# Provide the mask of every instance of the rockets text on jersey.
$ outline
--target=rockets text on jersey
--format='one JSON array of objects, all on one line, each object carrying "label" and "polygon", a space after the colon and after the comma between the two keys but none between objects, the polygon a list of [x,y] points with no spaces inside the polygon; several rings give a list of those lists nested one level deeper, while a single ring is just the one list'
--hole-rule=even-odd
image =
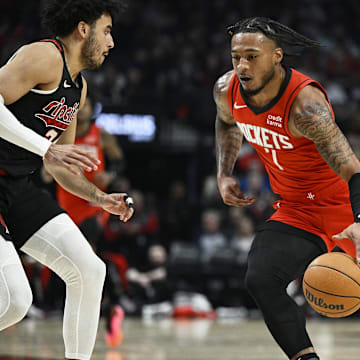
[{"label": "rockets text on jersey", "polygon": [[281,150],[294,149],[294,147],[291,143],[289,137],[278,133],[272,130],[258,126],[250,124],[241,123],[237,122],[237,126],[240,128],[246,139],[249,143],[259,145],[257,146],[263,147],[266,153],[271,153],[274,163],[282,172],[284,169],[279,163],[277,155],[276,150]]}]

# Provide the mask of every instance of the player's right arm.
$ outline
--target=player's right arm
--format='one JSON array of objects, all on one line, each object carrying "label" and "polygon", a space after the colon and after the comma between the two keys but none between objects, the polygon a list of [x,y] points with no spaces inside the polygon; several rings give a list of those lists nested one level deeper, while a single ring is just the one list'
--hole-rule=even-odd
[{"label": "player's right arm", "polygon": [[251,204],[255,198],[245,198],[237,182],[232,176],[235,163],[240,151],[243,139],[243,135],[236,123],[229,107],[227,95],[230,81],[234,72],[230,71],[219,78],[215,84],[213,94],[217,110],[215,125],[216,151],[217,175],[217,180],[220,193],[225,204],[235,206],[245,206]]},{"label": "player's right arm", "polygon": [[71,169],[71,165],[75,164],[84,169],[96,166],[97,159],[90,153],[73,145],[59,145],[53,144],[47,139],[21,124],[15,116],[10,112],[6,106],[15,102],[35,87],[45,90],[50,90],[58,87],[62,77],[63,63],[61,55],[53,44],[46,43],[35,43],[22,47],[16,54],[13,59],[0,69],[0,136],[4,139],[42,157],[47,156],[51,154],[50,158],[65,168]]}]

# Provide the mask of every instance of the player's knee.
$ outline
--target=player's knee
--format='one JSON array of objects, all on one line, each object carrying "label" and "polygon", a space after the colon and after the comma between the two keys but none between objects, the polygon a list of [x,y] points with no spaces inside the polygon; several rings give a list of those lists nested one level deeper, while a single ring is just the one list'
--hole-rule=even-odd
[{"label": "player's knee", "polygon": [[105,280],[106,272],[106,266],[104,262],[98,257],[95,254],[94,257],[91,262],[89,270],[90,274],[90,278],[92,283],[96,283],[96,285],[101,286],[102,286]]},{"label": "player's knee", "polygon": [[105,280],[106,272],[106,268],[105,263],[93,252],[86,255],[78,265],[81,273],[80,275],[85,287],[97,288],[101,289],[103,284]]},{"label": "player's knee", "polygon": [[33,298],[31,290],[29,286],[24,285],[22,289],[13,289],[9,288],[9,298],[7,310],[6,312],[11,315],[12,320],[12,324],[20,321],[24,318],[32,304]]},{"label": "player's knee", "polygon": [[246,288],[253,297],[258,298],[268,293],[267,289],[271,289],[272,285],[270,279],[267,277],[265,275],[262,271],[257,271],[259,270],[249,268],[246,274],[245,281]]},{"label": "player's knee", "polygon": [[72,256],[63,257],[56,262],[52,267],[52,268],[68,286],[76,288],[81,287],[87,287],[92,285],[99,286],[104,282],[106,270],[106,267],[103,261],[91,250],[87,251],[86,247],[82,253],[72,254]]},{"label": "player's knee", "polygon": [[245,285],[250,294],[254,294],[257,293],[257,290],[259,286],[259,281],[261,281],[260,276],[254,271],[250,271],[250,269],[248,269],[248,270],[245,277]]}]

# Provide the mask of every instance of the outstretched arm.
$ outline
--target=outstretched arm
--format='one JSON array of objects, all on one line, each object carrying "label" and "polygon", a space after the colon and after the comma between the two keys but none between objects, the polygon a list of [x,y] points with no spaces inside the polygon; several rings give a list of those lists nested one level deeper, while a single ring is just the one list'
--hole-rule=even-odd
[{"label": "outstretched arm", "polygon": [[350,198],[354,215],[354,223],[347,228],[341,233],[334,236],[335,239],[350,238],[355,243],[358,261],[360,262],[360,163],[350,146],[344,135],[336,124],[329,106],[324,94],[317,88],[312,86],[308,86],[301,90],[293,105],[290,115],[289,128],[291,132],[294,136],[303,136],[313,141],[317,148],[320,154],[331,168],[343,179],[349,184]]},{"label": "outstretched arm", "polygon": [[[134,210],[128,203],[126,200],[127,194],[123,193],[119,194],[107,194],[101,190],[93,183],[87,179],[78,167],[76,168],[72,164],[70,169],[66,168],[55,162],[48,160],[46,156],[44,159],[44,165],[47,172],[65,189],[69,192],[77,196],[102,207],[105,210],[113,214],[120,216],[120,220],[126,221],[130,219],[133,214]],[[66,146],[66,144],[70,144],[74,142],[76,131],[76,117],[59,139],[60,146]],[[80,176],[72,176],[75,172]],[[86,98],[84,94],[82,98]],[[70,146],[76,146],[74,145],[67,145]]]},{"label": "outstretched arm", "polygon": [[215,126],[216,148],[217,176],[218,186],[223,200],[227,205],[242,206],[251,204],[255,198],[245,198],[232,174],[236,160],[239,154],[242,144],[243,136],[232,115],[227,100],[227,93],[230,80],[233,72],[231,71],[219,78],[214,87],[213,94],[217,109]]},{"label": "outstretched arm", "polygon": [[47,163],[44,159],[44,164],[47,171],[61,186],[69,192],[77,196],[102,207],[105,210],[113,214],[118,215],[122,221],[126,222],[132,217],[134,210],[127,199],[128,197],[126,193],[107,194],[96,187],[96,185],[89,181],[82,173],[78,176],[74,176],[69,170],[57,165]]}]

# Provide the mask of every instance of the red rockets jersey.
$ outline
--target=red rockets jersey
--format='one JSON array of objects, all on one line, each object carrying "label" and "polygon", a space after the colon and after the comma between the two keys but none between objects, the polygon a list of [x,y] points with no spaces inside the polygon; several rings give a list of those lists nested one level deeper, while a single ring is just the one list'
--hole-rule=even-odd
[{"label": "red rockets jersey", "polygon": [[[57,196],[59,204],[63,209],[67,211],[72,220],[78,225],[84,220],[102,211],[102,207],[95,206],[87,201],[68,192],[59,185],[57,185]],[[100,145],[101,137],[101,131],[94,123],[88,132],[83,137],[75,139],[75,144],[83,146],[88,150],[93,151],[94,153],[101,162],[96,171],[84,172],[84,175],[92,182],[95,173],[104,171],[104,155]]]},{"label": "red rockets jersey", "polygon": [[288,128],[288,122],[291,106],[300,90],[310,84],[319,88],[323,91],[328,101],[329,100],[325,91],[319,83],[294,69],[289,68],[278,95],[264,108],[255,108],[248,104],[242,94],[242,88],[238,78],[235,73],[231,79],[228,92],[228,100],[230,108],[238,126],[246,139],[256,150],[268,173],[272,190],[284,199],[295,200],[305,200],[331,185],[338,185],[347,192],[346,184],[327,164],[319,153],[314,143],[305,137],[298,138],[291,135]]}]

